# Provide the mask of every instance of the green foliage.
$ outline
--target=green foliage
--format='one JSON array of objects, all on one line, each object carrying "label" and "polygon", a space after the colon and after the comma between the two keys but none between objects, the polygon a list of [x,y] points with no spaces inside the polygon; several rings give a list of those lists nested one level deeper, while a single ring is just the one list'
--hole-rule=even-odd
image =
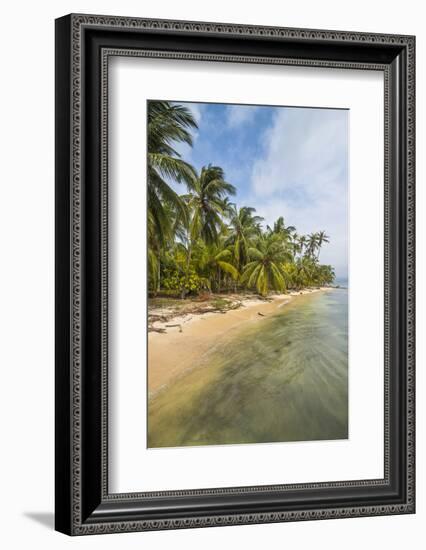
[{"label": "green foliage", "polygon": [[148,149],[147,157],[148,171],[147,189],[149,220],[155,230],[157,240],[163,245],[165,234],[171,231],[170,218],[166,210],[167,206],[171,207],[183,219],[187,218],[187,211],[185,203],[166,181],[172,179],[178,182],[190,182],[195,176],[195,172],[192,166],[180,158],[180,154],[171,144],[182,142],[192,145],[192,138],[190,130],[197,127],[195,120],[190,110],[183,106],[164,101],[149,101],[148,106],[148,129],[147,133]]},{"label": "green foliage", "polygon": [[181,295],[194,294],[203,289],[208,288],[208,281],[197,274],[194,269],[190,269],[187,273],[183,273],[176,269],[166,273],[162,283],[165,289],[168,290],[175,291]]},{"label": "green foliage", "polygon": [[241,270],[248,260],[248,250],[252,244],[254,239],[261,234],[261,230],[260,223],[264,220],[259,216],[254,215],[255,209],[251,207],[242,207],[239,209],[233,204],[229,210],[229,234],[225,242],[229,247],[232,252],[234,262],[238,270]]},{"label": "green foliage", "polygon": [[268,234],[259,236],[255,243],[254,247],[249,248],[248,253],[250,260],[246,265],[242,274],[241,281],[249,288],[256,288],[259,293],[264,296],[272,290],[282,292],[287,288],[282,266],[286,260],[291,261],[292,257],[288,249],[286,241],[278,234],[270,231]]},{"label": "green foliage", "polygon": [[299,289],[308,286],[318,286],[329,285],[333,283],[335,278],[334,269],[329,265],[321,265],[316,258],[312,258],[308,256],[305,256],[294,262],[285,263],[282,267],[285,280],[289,289]]},{"label": "green foliage", "polygon": [[210,281],[209,287],[214,291],[220,291],[222,287],[226,287],[229,280],[236,281],[239,277],[238,269],[232,264],[232,251],[225,247],[224,239],[221,235],[217,244],[206,244],[203,240],[199,239],[194,250],[193,261],[198,271],[206,279]]},{"label": "green foliage", "polygon": [[[278,292],[306,287],[332,284],[335,277],[332,266],[319,264],[320,250],[331,239],[324,231],[298,236],[295,226],[287,225],[281,215],[271,226],[262,227],[263,218],[257,216],[254,208],[247,206],[238,207],[229,200],[236,192],[234,185],[226,181],[223,168],[209,164],[198,172],[182,158],[175,147],[180,141],[192,146],[192,132],[196,127],[195,118],[187,107],[170,102],[149,101],[148,106],[148,171],[147,186],[148,208],[147,226],[148,240],[148,283],[151,294],[155,296],[159,293],[183,298],[189,294],[197,294],[204,290],[219,292],[244,288],[254,290],[264,296],[273,291]],[[170,185],[171,180],[186,187],[186,194],[179,195]]]},{"label": "green foliage", "polygon": [[202,168],[200,174],[188,182],[189,193],[183,198],[188,207],[190,214],[189,230],[190,238],[194,241],[200,237],[207,244],[217,243],[220,231],[223,227],[223,219],[229,204],[224,200],[228,195],[235,195],[235,187],[229,183],[225,181],[223,169],[217,166],[208,165]]}]

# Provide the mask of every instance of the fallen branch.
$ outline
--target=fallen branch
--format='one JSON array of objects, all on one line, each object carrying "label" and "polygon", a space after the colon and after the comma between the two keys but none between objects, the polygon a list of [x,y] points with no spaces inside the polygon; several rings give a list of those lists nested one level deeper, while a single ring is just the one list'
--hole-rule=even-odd
[{"label": "fallen branch", "polygon": [[163,328],[159,328],[151,326],[148,327],[148,332],[166,333],[167,331]]},{"label": "fallen branch", "polygon": [[164,315],[152,314],[148,313],[148,318],[149,322],[154,322],[158,321],[163,322],[167,322],[169,318],[169,317]]}]

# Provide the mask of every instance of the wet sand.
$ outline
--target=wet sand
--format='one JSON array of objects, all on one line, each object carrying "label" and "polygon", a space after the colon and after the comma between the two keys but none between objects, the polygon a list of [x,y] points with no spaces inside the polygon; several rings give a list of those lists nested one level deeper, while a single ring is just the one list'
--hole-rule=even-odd
[{"label": "wet sand", "polygon": [[[241,327],[256,323],[260,323],[299,295],[328,290],[328,287],[318,289],[308,289],[298,292],[271,296],[271,301],[264,301],[256,298],[244,300],[241,308],[220,313],[189,314],[175,317],[167,322],[155,322],[156,328],[165,328],[167,333],[149,332],[148,337],[148,386],[149,396],[153,397],[160,390],[169,386],[172,381],[188,371],[198,366],[203,355],[211,350],[217,345],[232,337],[233,332]],[[175,327],[166,327],[166,325],[179,325]]]},{"label": "wet sand", "polygon": [[[221,315],[194,321],[190,333],[192,341],[186,342],[187,350],[167,349],[172,358],[171,367],[177,353],[182,351],[181,371],[148,400],[148,420],[147,447],[154,448],[346,439],[348,435],[348,291],[344,289],[312,293],[291,298],[277,297],[271,304],[253,305]],[[169,334],[176,340],[185,333],[185,327],[182,333]],[[262,308],[264,316],[256,315]],[[205,327],[211,329],[197,332]]]}]

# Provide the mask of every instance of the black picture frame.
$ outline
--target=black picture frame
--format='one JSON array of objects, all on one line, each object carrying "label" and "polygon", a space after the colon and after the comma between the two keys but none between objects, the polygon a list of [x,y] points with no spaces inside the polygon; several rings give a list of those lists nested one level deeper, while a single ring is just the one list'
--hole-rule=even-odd
[{"label": "black picture frame", "polygon": [[[71,535],[78,535],[164,529],[415,513],[414,404],[414,275],[415,36],[315,30],[71,14],[56,20],[56,431],[56,530]],[[107,170],[105,146],[108,111],[106,84],[108,55],[135,55],[135,51],[147,57],[181,58],[252,63],[270,63],[350,69],[372,69],[384,72],[385,139],[384,146],[385,170],[385,290],[384,479],[199,490],[120,494],[108,494],[107,443],[107,405],[108,401],[107,356]]]}]

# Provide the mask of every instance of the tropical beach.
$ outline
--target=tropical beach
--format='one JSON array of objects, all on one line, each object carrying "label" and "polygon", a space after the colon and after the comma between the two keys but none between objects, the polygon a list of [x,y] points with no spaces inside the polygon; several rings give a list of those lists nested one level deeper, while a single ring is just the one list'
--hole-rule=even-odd
[{"label": "tropical beach", "polygon": [[[348,288],[336,284],[336,260],[340,277],[347,278],[346,210],[340,226],[333,225],[335,213],[328,198],[329,189],[335,192],[336,181],[343,182],[339,196],[346,196],[345,149],[337,154],[335,167],[329,157],[336,154],[336,131],[345,132],[346,114],[323,110],[149,101],[147,137],[148,333],[148,448],[343,439],[348,437]],[[287,125],[278,137],[289,134],[292,139],[284,143],[286,172],[275,170],[281,155],[266,162],[256,157],[276,149],[269,135],[282,118]],[[312,140],[318,130],[328,147],[323,157],[318,155],[320,140]],[[294,151],[294,137],[305,126]],[[289,211],[299,223],[287,220]],[[302,161],[305,154],[313,164]],[[272,201],[264,202],[268,193]]]},{"label": "tropical beach", "polygon": [[150,333],[149,352],[150,369],[149,382],[152,392],[149,398],[148,447],[164,447],[282,442],[296,441],[346,439],[348,435],[347,289],[326,289],[286,298],[278,297],[269,303],[255,304],[223,314],[213,313],[203,321],[201,316],[188,322],[180,333],[179,329],[167,334]]},{"label": "tropical beach", "polygon": [[249,325],[255,326],[275,314],[293,299],[304,295],[322,291],[331,291],[329,286],[273,295],[267,300],[251,295],[228,295],[218,297],[222,302],[222,310],[217,310],[217,298],[209,302],[195,302],[187,301],[177,309],[173,306],[165,307],[150,307],[148,315],[149,330],[148,341],[148,362],[150,366],[148,380],[148,389],[151,399],[161,390],[165,390],[178,377],[183,375],[202,363],[203,355],[220,342],[229,338],[229,331],[242,328]]}]

